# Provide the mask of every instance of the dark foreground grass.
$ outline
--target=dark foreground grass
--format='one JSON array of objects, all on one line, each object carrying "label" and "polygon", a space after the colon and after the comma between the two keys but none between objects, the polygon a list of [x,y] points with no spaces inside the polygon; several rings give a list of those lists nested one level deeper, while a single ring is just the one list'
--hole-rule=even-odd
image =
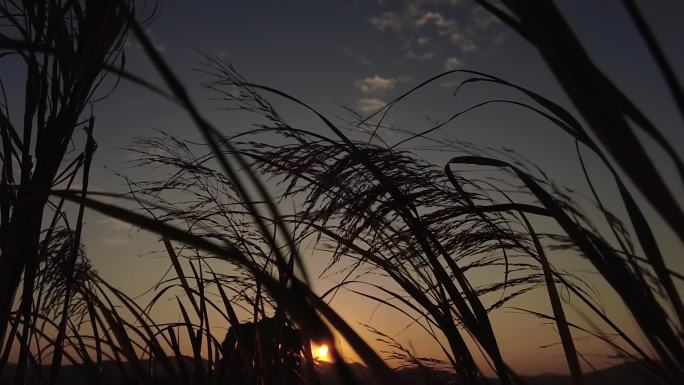
[{"label": "dark foreground grass", "polygon": [[[619,177],[623,171],[676,234],[683,239],[682,211],[626,120],[631,120],[661,146],[681,172],[681,159],[654,125],[595,67],[552,2],[542,1],[533,9],[526,2],[502,1],[507,10],[477,1],[537,46],[599,143],[567,110],[531,90],[476,71],[451,71],[431,78],[398,97],[375,115],[354,123],[371,134],[361,140],[303,102],[283,92],[246,81],[227,64],[208,58],[203,70],[211,76],[207,87],[221,96],[228,107],[255,113],[266,123],[251,131],[228,137],[208,122],[135,20],[133,5],[122,1],[54,2],[41,4],[4,2],[0,12],[16,34],[0,40],[1,47],[23,57],[30,75],[26,93],[27,118],[22,131],[13,127],[6,111],[2,116],[2,256],[1,326],[2,346],[0,369],[16,383],[58,383],[63,365],[73,365],[85,383],[104,383],[113,369],[124,383],[233,384],[323,383],[324,379],[311,354],[309,341],[329,343],[338,382],[348,384],[361,383],[357,368],[345,362],[332,336],[342,336],[367,367],[367,376],[384,385],[414,381],[393,369],[328,304],[327,299],[351,283],[365,285],[369,290],[348,289],[403,313],[437,341],[447,362],[418,357],[379,330],[374,332],[394,349],[394,356],[428,378],[436,367],[448,368],[447,381],[466,385],[488,382],[476,362],[482,356],[501,384],[528,383],[506,364],[490,315],[508,301],[538,287],[547,292],[552,314],[532,314],[555,322],[573,384],[590,383],[578,364],[584,357],[575,348],[573,334],[587,334],[606,342],[619,354],[664,383],[677,384],[684,378],[683,308],[674,280],[682,277],[668,269],[634,191]],[[463,143],[438,143],[455,156],[445,165],[432,165],[397,146],[418,137],[426,139],[445,122],[393,145],[375,145],[384,117],[410,94],[445,76],[465,76],[460,86],[490,83],[520,91],[521,100],[494,100],[479,104],[508,103],[535,112],[575,139],[581,167],[609,233],[604,235],[573,196],[519,156]],[[169,98],[189,115],[205,141],[200,147],[166,135],[143,140],[134,147],[142,166],[162,165],[171,172],[161,180],[131,182],[129,195],[87,192],[88,166],[94,151],[93,120],[80,117],[104,73],[113,73]],[[145,305],[99,278],[79,245],[85,207],[160,235],[174,276],[156,285],[153,299]],[[598,306],[588,284],[557,269],[549,255],[558,247],[588,260],[621,299],[647,341],[642,343],[629,336]],[[630,222],[624,224],[604,207],[585,167],[580,148],[594,152],[613,175]],[[323,295],[312,292],[300,250],[311,240],[330,254],[330,267],[345,267],[342,283]],[[164,81],[167,92],[113,66],[128,30],[135,35]],[[266,95],[294,102],[317,118],[324,131],[313,132],[291,126],[270,104]],[[634,4],[626,3],[677,100],[681,88]],[[559,287],[577,297],[588,317],[611,331],[609,336],[592,326],[568,323]],[[162,324],[151,316],[158,300],[176,291],[180,321]],[[86,127],[82,154],[69,163],[62,160],[77,127]],[[470,273],[491,268],[502,269],[501,280],[484,285],[469,280]],[[360,273],[370,268],[393,281],[402,291],[390,291]],[[494,170],[496,178],[467,177],[462,169],[475,165]],[[538,217],[555,222],[558,232],[540,231]],[[76,221],[71,225],[63,202],[77,203]],[[33,167],[30,141],[35,137],[41,151]],[[70,188],[79,169],[84,177],[80,192]],[[228,337],[217,335],[217,322],[231,327]],[[280,137],[278,146],[260,139],[265,133]],[[44,206],[55,209],[52,222],[43,219]],[[298,208],[286,214],[281,210],[287,202],[296,202]],[[9,357],[19,349],[17,366],[8,366]],[[124,200],[143,208],[143,212],[123,207]],[[278,181],[280,188],[263,183],[264,177]],[[19,164],[20,182],[15,182],[14,165]]]}]

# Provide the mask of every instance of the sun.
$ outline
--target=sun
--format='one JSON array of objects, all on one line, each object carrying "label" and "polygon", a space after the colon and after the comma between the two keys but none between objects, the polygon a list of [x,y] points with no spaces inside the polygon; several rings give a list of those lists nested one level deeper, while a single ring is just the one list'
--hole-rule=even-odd
[{"label": "sun", "polygon": [[316,346],[313,350],[313,357],[315,360],[322,361],[329,361],[330,357],[329,356],[329,347],[325,344],[324,344]]}]

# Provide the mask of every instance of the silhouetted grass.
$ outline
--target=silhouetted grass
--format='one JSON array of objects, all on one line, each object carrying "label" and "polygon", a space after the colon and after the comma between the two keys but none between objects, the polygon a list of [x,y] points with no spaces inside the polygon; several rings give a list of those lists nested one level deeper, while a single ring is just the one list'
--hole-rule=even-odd
[{"label": "silhouetted grass", "polygon": [[[665,382],[675,384],[684,378],[683,305],[672,278],[682,278],[667,268],[645,215],[617,170],[622,170],[679,237],[683,238],[682,211],[626,121],[631,119],[663,148],[681,173],[684,168],[677,154],[650,120],[595,67],[552,2],[502,2],[512,15],[487,2],[477,0],[537,47],[601,144],[594,142],[577,119],[561,106],[528,89],[477,71],[451,71],[435,76],[394,99],[378,113],[354,123],[371,136],[359,140],[312,107],[282,91],[248,82],[229,65],[210,58],[201,70],[211,77],[207,84],[228,106],[266,118],[256,129],[231,136],[221,133],[202,116],[171,68],[155,49],[134,16],[132,4],[122,1],[52,2],[1,6],[0,13],[19,35],[1,39],[0,46],[20,55],[28,68],[26,103],[28,114],[22,131],[14,129],[6,113],[0,114],[3,147],[2,252],[0,256],[2,369],[16,345],[20,351],[14,383],[25,383],[29,372],[37,383],[57,383],[63,360],[76,366],[88,383],[103,383],[103,362],[114,361],[123,380],[147,384],[320,383],[308,342],[323,341],[330,345],[336,371],[344,384],[360,383],[334,343],[333,331],[348,342],[379,384],[402,383],[402,379],[325,301],[343,288],[401,312],[436,341],[448,362],[417,356],[380,330],[371,330],[394,350],[394,357],[430,376],[430,370],[448,365],[458,383],[475,384],[487,382],[475,358],[481,354],[502,384],[525,383],[506,363],[489,315],[513,299],[539,287],[548,294],[552,315],[522,309],[555,323],[574,384],[584,382],[572,333],[587,333],[607,343],[625,358],[636,360]],[[88,169],[94,149],[93,119],[80,120],[84,109],[106,70],[169,98],[188,114],[205,142],[199,146],[164,134],[139,141],[134,148],[141,166],[161,166],[170,173],[157,180],[131,181],[129,194],[88,193]],[[444,165],[434,165],[397,146],[417,138],[424,138],[470,110],[500,102],[533,111],[575,139],[580,166],[616,245],[600,232],[574,196],[520,156],[464,143],[437,143],[455,155]],[[81,248],[80,235],[85,207],[160,235],[174,276],[157,283],[152,299],[145,305],[98,277]],[[373,145],[386,116],[409,95],[444,76],[466,75],[460,86],[491,83],[521,92],[521,100],[490,100],[454,114],[449,120],[394,144]],[[602,311],[587,283],[556,268],[547,254],[566,249],[589,261],[620,297],[648,342],[639,344]],[[605,208],[584,165],[580,148],[592,150],[613,175],[633,231]],[[322,296],[312,291],[300,249],[311,240],[331,256],[328,268],[345,267],[343,281]],[[113,65],[128,30],[135,35],[164,81],[167,92]],[[606,324],[618,338],[567,321],[557,286],[566,289],[582,302],[589,318]],[[265,94],[295,103],[319,120],[323,133],[292,127],[269,102]],[[625,1],[678,102],[682,89],[635,5]],[[178,322],[161,323],[150,315],[160,299],[177,291]],[[84,151],[64,166],[66,144],[80,125],[86,128]],[[482,285],[467,279],[471,272],[502,268],[500,280]],[[370,267],[391,279],[402,291],[391,290],[365,278],[362,269]],[[497,178],[468,177],[461,168],[474,165],[496,169]],[[49,227],[43,227],[43,211],[50,194],[58,200]],[[70,228],[63,202],[78,204],[75,227]],[[136,203],[144,213],[103,201],[104,197]],[[560,231],[538,229],[536,216],[555,221]],[[79,169],[84,176],[80,192],[70,189]],[[35,137],[40,152],[32,165],[30,141]],[[227,336],[216,335],[217,322],[231,326]],[[297,202],[299,207],[286,215],[281,212],[286,202]],[[277,145],[261,140],[264,133],[279,137]],[[15,183],[14,165],[19,164],[20,183]],[[226,266],[231,273],[216,272],[215,266]],[[22,298],[14,299],[23,278]],[[351,284],[366,285],[368,291],[351,288]],[[639,248],[634,246],[629,233],[635,233]],[[490,293],[500,298],[486,305]]]}]

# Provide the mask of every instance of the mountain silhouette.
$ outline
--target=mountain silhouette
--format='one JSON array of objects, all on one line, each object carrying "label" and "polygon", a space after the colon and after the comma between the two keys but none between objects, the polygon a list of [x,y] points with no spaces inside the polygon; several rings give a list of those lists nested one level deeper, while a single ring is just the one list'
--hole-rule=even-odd
[{"label": "mountain silhouette", "polygon": [[[642,385],[660,385],[664,383],[649,372],[638,362],[627,362],[593,372],[584,373],[585,385],[606,385],[619,384]],[[404,368],[396,370],[398,374],[407,384],[424,385],[457,385],[453,374],[446,371],[420,368]],[[100,385],[121,385],[136,384],[132,379],[132,369],[125,363],[120,364],[113,361],[103,361]],[[63,385],[84,385],[88,384],[82,368],[77,365],[65,365],[61,368],[57,384]],[[530,376],[521,376],[528,385],[549,385],[570,384],[570,376],[552,373]],[[337,375],[333,363],[321,362],[318,366],[321,384],[328,385],[343,385]],[[370,371],[364,365],[357,363],[349,363],[349,368],[360,384],[369,385],[377,385],[373,380]],[[39,384],[43,382],[41,378],[45,379],[49,378],[49,365],[41,366],[39,373],[34,369],[29,370],[27,384]],[[17,365],[8,363],[0,377],[0,385],[8,385],[12,384]],[[192,367],[192,358],[181,356],[180,361],[186,361],[187,367]],[[160,385],[166,384],[164,375],[160,369],[158,379]],[[124,378],[121,374],[121,367],[130,374],[131,378]],[[495,385],[499,383],[497,379],[489,379],[490,384]],[[143,360],[143,365],[149,369],[149,361]],[[178,363],[177,359],[172,357],[170,361]]]}]

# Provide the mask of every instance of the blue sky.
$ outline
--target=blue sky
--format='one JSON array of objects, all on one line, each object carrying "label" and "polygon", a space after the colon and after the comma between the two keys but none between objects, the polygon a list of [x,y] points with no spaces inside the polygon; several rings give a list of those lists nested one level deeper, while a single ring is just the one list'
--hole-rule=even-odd
[{"label": "blue sky", "polygon": [[[284,90],[329,115],[341,113],[340,103],[367,114],[401,91],[448,68],[472,69],[490,73],[534,90],[571,109],[563,92],[531,46],[470,1],[427,0],[419,1],[304,1],[204,1],[200,3],[181,1],[162,1],[160,13],[148,28],[148,33],[194,95],[201,99],[211,96],[198,85],[208,77],[193,71],[202,60],[200,52],[229,61],[249,80]],[[558,2],[594,59],[626,92],[636,100],[676,143],[684,142],[684,134],[674,127],[680,124],[660,77],[625,13],[616,1],[564,1]],[[181,111],[170,112],[163,101],[134,85],[123,84],[114,96],[96,107],[101,117],[117,116],[122,123],[118,129],[101,128],[102,138],[108,140],[110,132],[122,141],[151,126],[174,130],[182,129]],[[670,56],[674,68],[682,68],[684,56],[677,33],[676,6],[659,3],[647,15],[654,23],[661,43]],[[469,101],[450,97],[451,88],[442,87],[421,100],[413,100],[401,110],[420,120],[426,115],[438,119]],[[154,79],[154,71],[134,42],[127,48],[129,71]],[[226,115],[218,112],[216,103],[199,103],[218,125],[225,125]],[[476,90],[474,99],[504,95],[499,90]],[[502,135],[502,129],[490,136]],[[299,113],[287,110],[286,115]]]},{"label": "blue sky", "polygon": [[[573,111],[572,106],[533,47],[469,0],[370,1],[264,1],[211,1],[160,1],[160,11],[146,31],[197,101],[205,116],[226,132],[245,130],[253,122],[226,112],[199,83],[211,79],[193,69],[201,64],[202,53],[231,62],[249,81],[274,87],[294,95],[328,116],[348,116],[340,106],[346,105],[366,115],[397,94],[423,80],[450,68],[470,69],[489,73],[529,88]],[[649,116],[678,149],[684,148],[684,129],[658,71],[621,5],[615,1],[565,1],[557,2],[594,60]],[[153,128],[192,138],[199,136],[183,111],[136,85],[122,81],[113,96],[95,105],[97,139],[103,143],[95,157],[94,182],[101,189],[122,189],[122,180],[113,177],[113,170],[127,172],[130,155],[124,150],[135,137],[154,135]],[[496,148],[508,147],[518,151],[580,191],[587,191],[580,177],[571,140],[537,117],[513,107],[487,107],[468,114],[435,133],[435,137],[464,140]],[[405,102],[388,118],[390,123],[415,131],[431,126],[426,116],[439,121],[484,99],[518,97],[499,87],[473,86],[453,98],[453,84],[461,78],[455,77],[439,82]],[[678,30],[679,15],[684,15],[684,5],[667,2],[653,2],[645,12],[674,68],[684,68],[684,51]],[[128,70],[158,84],[162,84],[136,42],[131,41],[126,49]],[[273,99],[282,114],[290,120],[320,129],[305,111]],[[424,154],[432,163],[441,164],[448,155]],[[670,181],[677,184],[669,164],[661,163]],[[660,151],[651,147],[654,158],[664,160]],[[600,181],[603,169],[593,169]],[[402,139],[395,135],[389,141]]]}]

